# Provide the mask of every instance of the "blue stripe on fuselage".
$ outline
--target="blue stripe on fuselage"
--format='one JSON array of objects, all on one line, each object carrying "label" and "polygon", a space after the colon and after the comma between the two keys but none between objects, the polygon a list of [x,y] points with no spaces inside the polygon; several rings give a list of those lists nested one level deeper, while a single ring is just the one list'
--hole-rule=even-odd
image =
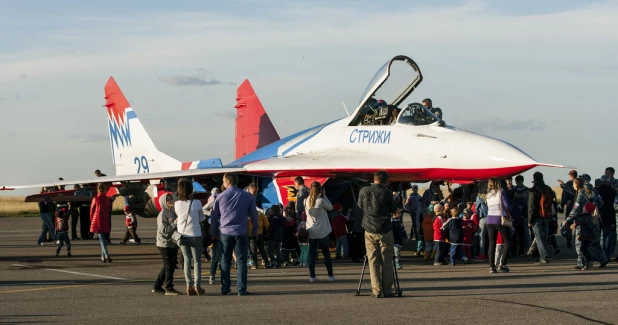
[{"label": "blue stripe on fuselage", "polygon": [[127,111],[126,114],[126,118],[128,119],[132,119],[137,118],[137,116],[135,112],[133,111]]},{"label": "blue stripe on fuselage", "polygon": [[[314,130],[320,128],[322,128],[334,122],[331,122],[320,125],[298,132],[259,149],[240,158],[236,160],[225,166],[226,167],[241,167],[248,163],[259,161],[278,156],[278,152],[281,146],[285,145],[286,143]],[[313,135],[309,137],[311,137],[318,133],[321,129]],[[292,146],[294,149],[297,146]],[[290,150],[288,149],[286,152]],[[299,145],[300,143],[296,144]]]}]

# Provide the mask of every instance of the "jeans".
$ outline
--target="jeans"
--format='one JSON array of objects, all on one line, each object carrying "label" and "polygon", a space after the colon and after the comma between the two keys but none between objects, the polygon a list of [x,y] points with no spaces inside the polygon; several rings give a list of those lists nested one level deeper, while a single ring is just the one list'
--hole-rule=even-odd
[{"label": "jeans", "polygon": [[70,254],[71,252],[71,243],[67,232],[58,232],[57,235],[57,237],[59,241],[56,251],[56,255],[57,255],[61,252],[60,251],[66,241],[67,247],[67,253]]},{"label": "jeans", "polygon": [[477,255],[486,255],[488,252],[488,242],[487,221],[486,217],[479,220],[479,230],[480,228],[479,237],[479,254]]},{"label": "jeans", "polygon": [[170,291],[174,289],[173,284],[173,278],[174,272],[176,268],[176,255],[177,251],[173,248],[165,247],[157,247],[160,253],[161,257],[163,261],[163,266],[159,273],[154,285],[154,289],[162,288],[165,283],[165,290]]},{"label": "jeans", "polygon": [[[582,256],[582,262],[581,266],[590,266],[593,261],[590,254],[589,249],[591,242],[592,241],[586,240],[582,240],[580,244],[580,249]],[[577,242],[576,240],[576,244],[577,246]]]},{"label": "jeans", "polygon": [[424,252],[426,249],[426,241],[424,241],[424,235],[417,235],[417,252]]},{"label": "jeans", "polygon": [[463,251],[463,246],[461,245],[455,245],[451,244],[450,247],[450,260],[451,264],[455,264],[457,260],[463,259],[464,256]]},{"label": "jeans", "polygon": [[216,274],[217,269],[220,268],[220,264],[222,252],[222,245],[220,240],[213,240],[213,247],[211,251],[212,255],[211,255],[210,276],[215,276]]},{"label": "jeans", "polygon": [[394,281],[393,261],[394,247],[394,239],[392,231],[390,231],[384,234],[376,234],[365,232],[365,244],[367,253],[367,257],[370,270],[371,282],[373,294],[377,296],[384,295],[388,295],[392,294],[392,288]]},{"label": "jeans", "polygon": [[221,289],[222,293],[229,293],[231,284],[230,273],[232,258],[232,252],[235,252],[237,263],[237,291],[239,295],[247,291],[247,269],[248,247],[249,242],[247,234],[237,236],[233,235],[221,234],[220,238],[222,246],[221,277]]},{"label": "jeans", "polygon": [[[200,288],[201,282],[201,270],[202,236],[196,237],[186,237],[182,236],[182,243],[180,247],[183,255],[184,261],[184,272],[187,288]],[[192,278],[191,271],[191,262],[193,259],[193,263],[194,279]]]},{"label": "jeans", "polygon": [[617,238],[616,232],[616,228],[617,227],[609,225],[611,226],[603,226],[603,249],[605,253],[605,255],[609,258],[614,252],[616,244]]},{"label": "jeans", "polygon": [[109,256],[107,248],[107,242],[105,241],[109,240],[109,234],[107,234],[99,233],[98,236],[100,243],[102,254],[101,252],[101,257],[103,258]]},{"label": "jeans", "polygon": [[303,265],[307,265],[308,261],[309,245],[307,244],[300,244],[300,252],[301,250],[300,257],[300,264]]},{"label": "jeans", "polygon": [[268,253],[270,261],[270,262],[272,266],[280,264],[282,262],[282,258],[281,249],[282,242],[280,241],[269,240],[268,245]]},{"label": "jeans", "polygon": [[549,244],[548,240],[549,222],[549,218],[541,219],[539,217],[533,225],[533,230],[541,261],[542,260],[546,260],[549,255]]},{"label": "jeans", "polygon": [[253,264],[253,265],[257,266],[258,264],[258,255],[257,257],[258,251],[260,253],[262,260],[265,264],[265,265],[269,265],[269,258],[265,248],[265,243],[263,235],[259,235],[257,236],[259,237],[250,239],[251,262],[252,260]]},{"label": "jeans", "polygon": [[488,224],[487,228],[489,239],[489,248],[488,257],[491,269],[496,267],[495,259],[496,261],[496,255],[497,235],[499,232],[502,237],[504,245],[503,251],[503,255],[500,262],[501,265],[507,265],[510,249],[511,235],[510,228],[505,227],[500,224]]},{"label": "jeans", "polygon": [[525,253],[526,242],[525,237],[525,231],[527,231],[527,224],[524,226],[525,220],[519,219],[515,219],[514,222],[515,233],[512,238],[511,247],[511,255],[521,254]]},{"label": "jeans", "polygon": [[40,213],[40,216],[43,222],[43,228],[38,240],[39,244],[43,243],[44,239],[48,232],[50,233],[51,237],[54,242],[57,240],[56,237],[55,230],[51,217],[49,213]]},{"label": "jeans", "polygon": [[347,258],[349,256],[349,252],[348,241],[347,236],[345,236],[337,238],[336,245],[336,256],[339,257],[341,256],[341,253],[343,253],[343,256]]},{"label": "jeans", "polygon": [[324,259],[328,274],[328,276],[333,276],[333,271],[332,260],[330,254],[330,240],[329,235],[321,239],[309,239],[309,251],[308,260],[310,275],[312,278],[316,277],[315,270],[316,263],[318,252],[318,248],[320,248],[324,256]]},{"label": "jeans", "polygon": [[435,258],[435,262],[441,263],[445,263],[444,259],[449,250],[449,243],[443,242],[434,241],[434,248],[437,247]]}]

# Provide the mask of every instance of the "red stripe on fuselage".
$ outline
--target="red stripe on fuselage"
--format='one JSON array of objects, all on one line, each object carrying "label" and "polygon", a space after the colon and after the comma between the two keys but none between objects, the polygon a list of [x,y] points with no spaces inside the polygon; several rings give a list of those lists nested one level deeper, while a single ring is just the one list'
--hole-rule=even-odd
[{"label": "red stripe on fuselage", "polygon": [[190,169],[190,168],[192,164],[192,162],[183,162],[181,166],[181,170],[186,170]]},{"label": "red stripe on fuselage", "polygon": [[355,169],[351,168],[339,169],[316,169],[298,170],[280,171],[282,172],[263,170],[250,170],[249,173],[261,173],[274,174],[278,177],[306,176],[321,177],[357,177],[370,179],[377,170],[384,170],[388,172],[391,181],[422,181],[437,180],[460,181],[468,182],[478,180],[485,180],[494,177],[500,178],[513,176],[526,171],[537,166],[535,165],[526,165],[522,166],[517,166],[496,168],[480,169],[453,169],[441,168],[391,169],[387,168],[379,169]]}]

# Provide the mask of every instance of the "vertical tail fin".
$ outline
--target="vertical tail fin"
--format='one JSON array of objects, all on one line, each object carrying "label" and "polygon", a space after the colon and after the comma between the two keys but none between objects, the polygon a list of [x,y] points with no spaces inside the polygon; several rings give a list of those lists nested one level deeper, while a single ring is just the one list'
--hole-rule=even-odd
[{"label": "vertical tail fin", "polygon": [[153,142],[123,94],[113,77],[110,78],[104,88],[108,118],[108,123],[111,149],[114,164],[116,168],[116,175],[123,175],[139,173],[149,173],[179,170],[181,169],[181,162],[157,150]]},{"label": "vertical tail fin", "polygon": [[239,87],[237,91],[237,105],[234,107],[237,108],[235,147],[235,158],[237,159],[258,149],[276,141],[280,140],[279,136],[263,107],[253,88],[248,80],[245,80]]}]

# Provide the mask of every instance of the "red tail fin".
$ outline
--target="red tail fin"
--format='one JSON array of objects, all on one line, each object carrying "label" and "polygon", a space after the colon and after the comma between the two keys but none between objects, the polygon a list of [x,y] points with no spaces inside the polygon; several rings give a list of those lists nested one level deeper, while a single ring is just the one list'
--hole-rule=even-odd
[{"label": "red tail fin", "polygon": [[237,159],[260,148],[279,140],[281,140],[249,81],[245,80],[237,90],[237,115],[236,119],[235,158]]}]

